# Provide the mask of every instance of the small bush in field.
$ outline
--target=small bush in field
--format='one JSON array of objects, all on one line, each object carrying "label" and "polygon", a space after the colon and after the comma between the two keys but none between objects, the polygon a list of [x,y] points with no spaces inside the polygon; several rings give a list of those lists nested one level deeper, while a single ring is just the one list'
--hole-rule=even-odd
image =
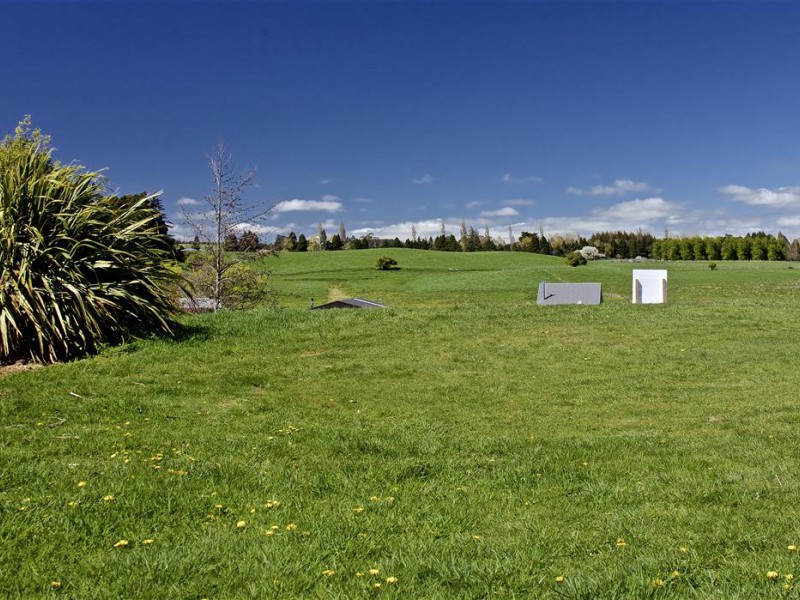
[{"label": "small bush in field", "polygon": [[579,251],[573,251],[566,256],[566,260],[568,265],[575,267],[582,265],[586,265],[587,261],[586,257]]},{"label": "small bush in field", "polygon": [[390,270],[398,268],[397,265],[398,264],[396,260],[388,256],[385,255],[378,258],[377,263],[377,268],[380,270]]}]

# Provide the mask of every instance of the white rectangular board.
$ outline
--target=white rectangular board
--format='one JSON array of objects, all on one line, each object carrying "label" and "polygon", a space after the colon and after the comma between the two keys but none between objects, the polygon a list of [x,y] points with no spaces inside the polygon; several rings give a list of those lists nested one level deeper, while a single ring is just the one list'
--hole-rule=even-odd
[{"label": "white rectangular board", "polygon": [[667,283],[668,279],[667,270],[645,269],[634,269],[632,277],[632,302],[639,304],[659,304],[667,302]]}]

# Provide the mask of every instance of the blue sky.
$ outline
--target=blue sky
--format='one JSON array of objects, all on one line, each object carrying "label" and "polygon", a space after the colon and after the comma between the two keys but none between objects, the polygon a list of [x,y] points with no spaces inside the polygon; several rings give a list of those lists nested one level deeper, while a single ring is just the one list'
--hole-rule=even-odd
[{"label": "blue sky", "polygon": [[410,237],[412,222],[420,235],[438,235],[442,225],[456,236],[462,219],[482,232],[487,225],[496,237],[542,228],[546,235],[641,228],[657,234],[741,234],[758,229],[800,237],[800,51],[800,3],[408,2],[33,2],[0,2],[3,59],[0,63],[0,114],[6,133],[26,114],[54,139],[60,159],[103,169],[119,194],[163,190],[162,202],[180,234],[183,207],[192,211],[212,191],[206,156],[221,137],[241,167],[257,167],[259,177],[246,198],[275,208],[259,229],[270,242],[276,233],[314,233],[319,222],[332,233],[342,221],[350,234],[372,232],[381,237]]}]

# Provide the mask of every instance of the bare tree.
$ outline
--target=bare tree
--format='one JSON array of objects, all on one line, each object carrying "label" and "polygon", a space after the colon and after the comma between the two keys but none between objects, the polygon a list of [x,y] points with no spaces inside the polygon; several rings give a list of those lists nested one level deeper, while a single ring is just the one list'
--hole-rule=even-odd
[{"label": "bare tree", "polygon": [[196,238],[205,243],[211,255],[210,276],[206,291],[211,297],[214,311],[218,311],[222,306],[227,287],[233,287],[235,274],[242,270],[230,270],[243,258],[225,251],[225,240],[229,235],[234,235],[246,225],[252,225],[265,217],[272,208],[259,203],[245,203],[243,197],[246,189],[254,183],[256,170],[240,171],[233,164],[231,154],[220,139],[213,152],[208,156],[208,162],[213,181],[213,192],[205,198],[208,211],[190,213],[184,204],[184,217],[187,223],[196,232]]}]

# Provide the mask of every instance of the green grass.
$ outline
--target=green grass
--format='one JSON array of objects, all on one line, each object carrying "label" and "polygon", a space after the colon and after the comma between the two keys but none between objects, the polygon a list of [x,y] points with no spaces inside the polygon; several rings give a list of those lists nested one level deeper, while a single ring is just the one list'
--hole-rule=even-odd
[{"label": "green grass", "polygon": [[[455,254],[402,250],[284,255],[266,262],[281,293],[282,309],[191,317],[179,341],[154,340],[106,350],[99,357],[12,375],[0,380],[0,597],[283,598],[797,598],[797,588],[783,589],[785,573],[800,573],[800,558],[786,547],[800,544],[800,455],[797,451],[800,326],[799,270],[786,263],[723,263],[712,273],[704,263],[646,265],[669,268],[669,304],[660,307],[629,304],[632,263],[603,262],[572,269],[561,259],[512,253]],[[606,302],[598,307],[536,307],[535,288],[540,281],[602,281]],[[385,300],[388,310],[307,311],[308,302],[342,294]],[[381,253],[398,259],[400,271],[378,272],[374,263]],[[780,572],[780,582],[765,578],[771,569]]]}]

